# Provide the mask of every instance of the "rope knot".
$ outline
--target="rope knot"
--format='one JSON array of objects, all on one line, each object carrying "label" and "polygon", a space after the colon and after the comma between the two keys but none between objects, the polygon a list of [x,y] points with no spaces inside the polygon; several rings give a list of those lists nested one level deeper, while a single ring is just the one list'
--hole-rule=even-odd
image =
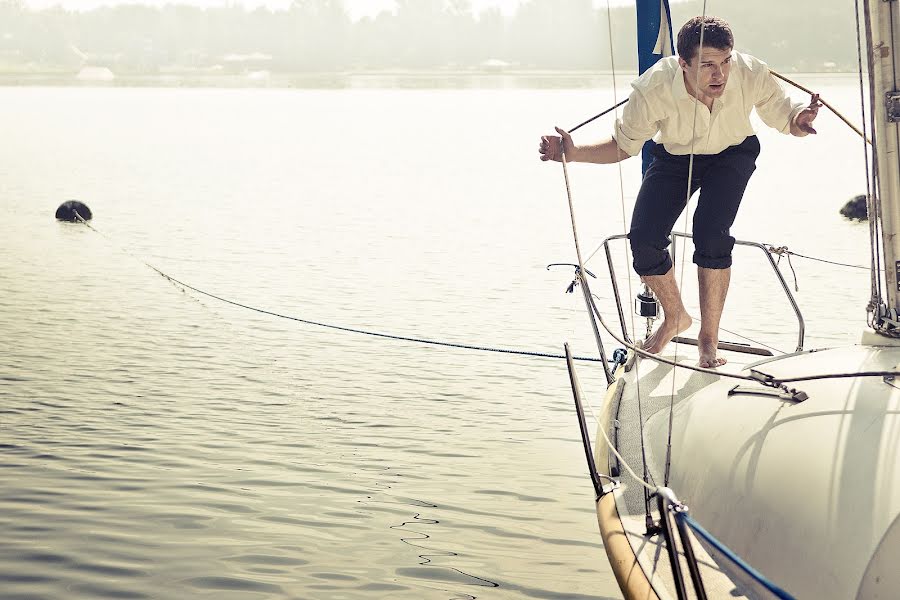
[{"label": "rope knot", "polygon": [[786,256],[788,265],[790,267],[794,281],[794,287],[796,292],[799,292],[799,287],[796,273],[791,262],[791,256],[793,253],[789,250],[787,246],[774,246],[770,244],[763,244],[769,253],[777,256],[778,257],[775,263],[776,266],[780,265],[781,258]]},{"label": "rope knot", "polygon": [[781,246],[777,247],[769,244],[764,245],[768,251],[772,254],[774,254],[780,257],[785,254],[790,255],[790,252],[787,246]]}]

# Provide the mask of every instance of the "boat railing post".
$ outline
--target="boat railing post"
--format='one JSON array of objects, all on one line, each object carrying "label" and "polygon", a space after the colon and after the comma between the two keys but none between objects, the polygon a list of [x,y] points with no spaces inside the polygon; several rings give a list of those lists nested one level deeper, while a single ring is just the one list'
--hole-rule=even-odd
[{"label": "boat railing post", "polygon": [[804,339],[805,335],[805,323],[803,317],[791,291],[781,272],[778,268],[769,251],[764,245],[752,242],[741,242],[742,244],[754,246],[760,248],[764,253],[776,275],[794,311],[798,321],[798,340],[796,350],[798,352],[803,350]]},{"label": "boat railing post", "polygon": [[[805,322],[798,305],[787,283],[772,257],[767,247],[760,243],[741,240],[736,240],[735,244],[739,245],[759,248],[765,255],[777,278],[794,312],[798,322],[798,339],[796,351],[802,351],[805,335]],[[693,235],[682,232],[672,232],[673,237],[679,237],[692,239]],[[675,244],[673,242],[673,258]]]},{"label": "boat railing post", "polygon": [[606,378],[608,384],[612,383],[614,379],[613,373],[611,372],[603,343],[597,322],[596,306],[592,297],[587,279],[577,266],[576,271],[576,276],[580,282],[586,305],[589,314],[592,327]]},{"label": "boat railing post", "polygon": [[674,533],[671,526],[670,515],[670,506],[677,501],[673,493],[667,488],[659,487],[656,492],[660,517],[660,526],[666,545],[678,600],[687,600],[686,588],[676,545]]},{"label": "boat railing post", "polygon": [[625,239],[624,235],[620,234],[606,238],[603,242],[603,244],[607,260],[611,283],[618,312],[619,320],[623,335],[623,338],[626,342],[631,343],[631,339],[627,330],[623,307],[620,296],[617,281],[616,274],[609,247],[609,241],[615,239]]},{"label": "boat railing post", "polygon": [[[595,492],[595,497],[598,501],[603,496],[617,487],[618,483],[609,476],[598,474],[591,446],[586,417],[582,400],[582,393],[575,369],[574,363],[568,343],[564,345],[568,372],[570,379],[583,446],[590,476]],[[602,478],[609,479],[612,485],[607,489],[603,489]]]},{"label": "boat railing post", "polygon": [[692,544],[687,527],[677,513],[686,513],[688,508],[684,507],[680,509],[676,509],[675,521],[688,567],[697,600],[707,600],[705,589],[701,576],[698,562],[694,553]]}]

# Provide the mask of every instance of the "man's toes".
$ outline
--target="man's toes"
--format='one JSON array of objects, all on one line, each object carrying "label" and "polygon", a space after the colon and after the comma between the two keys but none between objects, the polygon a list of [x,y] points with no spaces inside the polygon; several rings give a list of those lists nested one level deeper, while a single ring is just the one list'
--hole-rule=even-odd
[{"label": "man's toes", "polygon": [[727,363],[726,359],[719,357],[711,359],[702,359],[698,362],[698,366],[702,368],[708,368],[712,369],[723,365]]}]

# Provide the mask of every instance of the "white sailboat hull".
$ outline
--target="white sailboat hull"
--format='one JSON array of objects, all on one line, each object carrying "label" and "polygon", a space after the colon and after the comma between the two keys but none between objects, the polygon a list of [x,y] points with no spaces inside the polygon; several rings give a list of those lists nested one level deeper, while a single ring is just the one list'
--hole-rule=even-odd
[{"label": "white sailboat hull", "polygon": [[[650,477],[658,485],[664,485],[669,434],[669,401],[674,398],[672,407],[671,462],[668,485],[706,529],[764,575],[797,598],[896,598],[900,589],[900,524],[900,383],[886,382],[881,377],[826,379],[793,384],[810,396],[803,402],[770,395],[770,387],[677,369],[674,382],[671,366],[643,360],[628,372],[620,371],[622,390],[619,406],[609,406],[610,423],[618,418],[619,430],[609,429],[629,465],[640,467],[642,461],[635,408],[640,388],[646,461]],[[778,358],[753,367],[777,378],[832,373],[893,370],[900,361],[900,347],[855,346]],[[645,554],[641,565],[661,598],[666,596],[665,556],[648,537],[641,541],[643,503],[637,497],[638,487],[632,484],[630,490],[615,492],[619,520],[632,530],[629,536],[635,555]],[[607,443],[598,435],[598,470],[607,473],[618,466],[601,447]],[[726,583],[722,589],[732,598],[736,592]]]}]

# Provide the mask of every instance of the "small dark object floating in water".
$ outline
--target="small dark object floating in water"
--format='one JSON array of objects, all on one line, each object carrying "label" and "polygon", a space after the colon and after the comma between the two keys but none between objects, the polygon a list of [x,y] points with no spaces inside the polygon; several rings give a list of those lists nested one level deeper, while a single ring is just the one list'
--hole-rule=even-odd
[{"label": "small dark object floating in water", "polygon": [[857,195],[846,203],[840,210],[840,214],[850,219],[867,220],[868,216],[867,211],[866,195]]},{"label": "small dark object floating in water", "polygon": [[84,220],[91,220],[92,214],[89,208],[82,202],[75,200],[69,200],[60,205],[57,210],[55,215],[56,219],[71,222],[77,222],[76,212]]}]

